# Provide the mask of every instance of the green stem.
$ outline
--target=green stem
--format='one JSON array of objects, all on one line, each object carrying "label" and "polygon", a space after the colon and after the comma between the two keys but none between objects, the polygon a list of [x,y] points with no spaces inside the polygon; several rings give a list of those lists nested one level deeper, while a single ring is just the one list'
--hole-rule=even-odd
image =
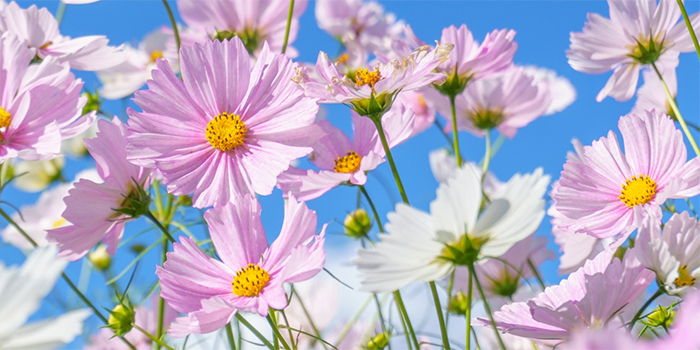
[{"label": "green stem", "polygon": [[461,167],[462,161],[460,154],[460,150],[459,145],[458,136],[457,119],[456,114],[455,95],[449,95],[451,111],[452,122],[453,136],[453,147],[458,168]]},{"label": "green stem", "polygon": [[630,331],[634,327],[635,323],[639,320],[644,311],[655,299],[661,295],[665,294],[665,289],[660,287],[645,303],[638,311],[635,315],[630,323],[628,330],[629,329]]},{"label": "green stem", "polygon": [[167,228],[166,228],[157,220],[153,214],[150,211],[143,215],[146,217],[154,223],[170,241],[174,243],[176,242],[175,240],[169,232]]},{"label": "green stem", "polygon": [[483,182],[485,178],[490,164],[491,156],[491,138],[490,133],[490,129],[485,131],[485,145],[486,149],[485,150],[484,161],[482,167],[482,182]]},{"label": "green stem", "polygon": [[406,324],[407,332],[410,336],[414,346],[416,350],[420,350],[420,346],[413,328],[412,324],[408,315],[404,304],[399,289],[393,292],[395,302],[396,300],[397,307],[404,320]]},{"label": "green stem", "polygon": [[442,336],[443,345],[444,349],[448,350],[452,349],[450,347],[448,335],[442,310],[436,285],[434,281],[429,282],[435,306],[440,327]]},{"label": "green stem", "polygon": [[168,345],[158,338],[157,338],[134,323],[133,327],[138,330],[145,335],[155,343],[156,343],[157,347],[157,348],[164,347],[169,350],[174,350],[173,348]]},{"label": "green stem", "polygon": [[663,86],[667,97],[668,102],[669,102],[678,122],[679,122],[683,131],[691,144],[692,147],[695,152],[696,156],[700,155],[700,150],[696,142],[691,134],[685,121],[680,113],[674,98],[671,94],[669,89],[660,72],[654,63],[652,63],[652,66]]},{"label": "green stem", "polygon": [[56,20],[59,28],[65,13],[66,5],[67,4],[62,1],[60,1],[56,12]]},{"label": "green stem", "polygon": [[244,318],[238,313],[237,312],[235,317],[236,317],[238,321],[242,324],[249,330],[267,347],[271,350],[274,350],[274,346],[254,327]]},{"label": "green stem", "polygon": [[677,2],[682,13],[684,20],[685,23],[687,27],[692,40],[699,58],[700,60],[700,45],[698,42],[698,40],[687,13],[682,0],[677,0]]},{"label": "green stem", "polygon": [[471,333],[472,329],[471,324],[471,310],[473,294],[473,280],[470,272],[469,276],[467,296],[467,307],[465,311],[466,325],[466,349],[471,349]]},{"label": "green stem", "polygon": [[364,186],[365,185],[360,185],[358,186],[361,192],[365,197],[370,206],[371,209],[379,230],[383,234],[384,230],[380,219],[377,211],[369,195]]},{"label": "green stem", "polygon": [[[386,326],[384,317],[383,317],[381,304],[376,293],[373,293],[374,299],[377,307],[378,317],[381,325],[382,331],[385,334],[389,334],[387,329]],[[388,349],[391,350],[391,345],[392,344],[388,343]]]},{"label": "green stem", "polygon": [[[89,308],[91,308],[96,316],[106,325],[108,321],[100,312],[87,298],[75,285],[65,273],[62,273],[61,276],[69,286]],[[38,244],[10,217],[7,214],[1,207],[0,210],[0,214],[7,222],[18,230],[32,245],[36,248],[38,247]],[[122,337],[120,337],[131,349],[136,350],[136,348],[132,344]]]},{"label": "green stem", "polygon": [[[159,296],[158,315],[157,334],[156,334],[159,339],[163,337],[164,331],[164,322],[165,302],[163,298]],[[169,244],[168,240],[163,240],[163,244],[162,257],[161,259],[163,264],[166,261],[168,248],[169,248]],[[160,348],[159,344],[157,344],[154,350],[159,350]]]},{"label": "green stem", "polygon": [[637,340],[639,340],[643,335],[649,327],[648,325],[645,325],[637,337]]},{"label": "green stem", "polygon": [[232,327],[230,322],[226,326],[227,337],[230,344],[231,350],[236,350],[236,344],[234,339]]},{"label": "green stem", "polygon": [[284,38],[283,45],[281,52],[283,54],[285,54],[288,43],[289,34],[290,34],[291,23],[293,15],[294,6],[295,0],[290,0],[290,5],[288,13],[287,21],[285,30],[285,34]]},{"label": "green stem", "polygon": [[376,127],[385,152],[394,177],[396,183],[401,196],[404,203],[409,204],[409,201],[405,191],[397,169],[389,146],[384,131],[381,120],[381,116],[370,116],[370,118],[374,123]]},{"label": "green stem", "polygon": [[[180,67],[180,53],[181,41],[178,28],[177,25],[174,15],[167,1],[168,0],[162,0],[162,2],[167,12],[172,26],[176,44],[176,48],[178,57],[178,67]],[[182,80],[182,75],[180,75],[180,79]]]},{"label": "green stem", "polygon": [[349,332],[353,325],[354,326],[361,315],[367,307],[372,300],[373,296],[369,296],[360,308],[356,312],[348,321],[343,328],[338,336],[337,341],[336,339],[336,344],[340,344],[345,337]]},{"label": "green stem", "polygon": [[292,333],[292,329],[289,324],[288,319],[284,310],[285,309],[281,310],[280,311],[280,312],[283,316],[288,333],[291,345],[293,350],[297,350],[297,345],[294,340],[294,337]]},{"label": "green stem", "polygon": [[546,286],[541,276],[534,265],[534,264],[530,258],[528,258],[527,261],[527,263],[534,275],[538,281],[543,291],[546,287]]},{"label": "green stem", "polygon": [[483,301],[485,308],[490,320],[495,333],[500,345],[503,350],[507,350],[505,345],[496,326],[496,323],[493,317],[493,314],[489,305],[486,297],[475,271],[474,265],[473,263],[468,265],[469,270],[470,274],[473,278],[480,295]]},{"label": "green stem", "polygon": [[274,318],[272,310],[271,311],[267,316],[267,320],[272,329],[272,330],[276,337],[281,343],[283,347],[287,350],[291,350],[290,346],[287,343],[281,334],[278,328],[276,319]]}]

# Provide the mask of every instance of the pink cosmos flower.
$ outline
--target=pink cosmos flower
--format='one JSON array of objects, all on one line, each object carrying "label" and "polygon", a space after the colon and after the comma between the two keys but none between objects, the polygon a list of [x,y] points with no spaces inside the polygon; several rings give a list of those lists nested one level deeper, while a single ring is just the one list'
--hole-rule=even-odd
[{"label": "pink cosmos flower", "polygon": [[[150,297],[151,307],[142,306],[135,309],[135,324],[149,333],[153,335],[157,333],[159,322],[158,299],[156,294],[155,297]],[[85,345],[84,350],[127,350],[131,348],[120,339],[116,338],[113,331],[107,327],[101,329],[98,333],[90,337],[90,345]],[[151,339],[138,330],[133,329],[123,337],[135,346],[137,350],[149,350],[153,348]],[[164,308],[163,319],[164,329],[167,329],[169,325],[178,315],[176,311],[166,303]]]},{"label": "pink cosmos flower", "polygon": [[[487,130],[494,128],[509,138],[514,137],[518,129],[525,126],[537,118],[544,115],[547,111],[551,102],[551,96],[547,85],[543,83],[535,84],[534,78],[525,73],[522,67],[517,67],[497,78],[488,80],[476,80],[468,84],[463,93],[457,95],[455,103],[457,116],[458,129],[468,131],[477,136],[483,136]],[[434,102],[442,116],[451,121],[450,103],[447,96],[434,96],[440,100]],[[452,131],[451,122],[446,124],[446,131]]]},{"label": "pink cosmos flower", "polygon": [[394,103],[403,105],[410,109],[414,113],[412,137],[424,131],[434,124],[436,116],[436,109],[432,100],[426,96],[431,92],[432,88],[426,88],[404,92],[398,95]]},{"label": "pink cosmos flower", "polygon": [[237,311],[248,311],[267,316],[269,308],[282,309],[288,305],[283,284],[300,282],[313,278],[323,267],[326,258],[323,246],[326,225],[316,236],[316,213],[292,197],[286,202],[284,222],[279,236],[269,247],[260,219],[261,206],[255,198],[247,194],[236,201],[210,210],[203,215],[210,229],[213,244],[221,261],[211,258],[201,251],[196,242],[189,238],[181,238],[181,243],[174,243],[173,252],[168,253],[166,262],[156,270],[161,286],[161,295],[174,309],[188,315],[179,318],[170,326],[169,335],[176,337],[183,337],[191,333],[208,333],[218,330],[231,321]]},{"label": "pink cosmos flower", "polygon": [[[660,0],[657,6],[656,0],[624,1],[609,0],[610,19],[594,13],[589,13],[583,31],[570,34],[571,45],[566,54],[573,69],[587,74],[601,74],[613,69],[613,74],[595,99],[600,102],[608,95],[619,101],[629,100],[635,93],[640,69],[655,62],[665,68],[662,72],[665,79],[675,74],[675,70],[669,69],[678,66],[678,52],[692,52],[694,48],[685,23],[679,20],[682,13],[674,0]],[[692,25],[696,32],[700,29],[700,16],[696,13],[691,16]]]},{"label": "pink cosmos flower", "polygon": [[0,162],[17,157],[27,160],[44,160],[59,157],[61,148],[61,141],[79,134],[88,128],[95,118],[95,113],[91,112],[83,118],[78,119],[82,114],[82,109],[87,99],[79,96],[83,83],[71,73],[67,64],[59,64],[54,58],[50,58],[37,65],[30,65],[35,51],[27,47],[27,43],[19,40],[13,33],[4,33],[0,38],[0,64],[3,68],[0,72],[0,133]]},{"label": "pink cosmos flower", "polygon": [[523,66],[523,70],[526,75],[533,77],[535,85],[546,84],[551,97],[551,102],[544,114],[545,116],[554,114],[562,111],[572,104],[576,99],[577,94],[575,88],[567,78],[560,76],[554,71],[547,68],[544,68],[531,65]]},{"label": "pink cosmos flower", "polygon": [[35,4],[26,9],[20,8],[15,2],[11,2],[0,12],[0,33],[10,32],[27,41],[29,47],[36,50],[36,56],[41,59],[49,57],[56,57],[59,61],[68,63],[72,69],[92,71],[106,69],[117,65],[123,62],[125,58],[120,47],[108,46],[108,39],[104,36],[86,36],[73,39],[60,34],[57,21],[46,8],[38,9]]},{"label": "pink cosmos flower", "polygon": [[302,91],[291,80],[295,66],[286,56],[274,54],[266,44],[254,64],[239,38],[222,42],[216,41],[181,49],[181,68],[184,81],[180,81],[166,61],[158,60],[148,90],[136,92],[134,101],[144,112],[129,111],[132,134],[129,138],[128,154],[130,160],[136,164],[156,168],[163,174],[163,183],[168,186],[168,192],[178,195],[194,193],[193,202],[195,207],[220,206],[247,193],[270,194],[280,173],[288,168],[291,161],[312,152],[310,145],[324,135],[322,129],[314,124],[318,106],[315,100],[305,97]]},{"label": "pink cosmos flower", "polygon": [[[601,328],[611,323],[618,322],[614,319],[625,307],[645,291],[654,278],[653,273],[640,264],[632,254],[626,254],[624,262],[612,258],[612,253],[607,251],[602,253],[557,285],[548,287],[536,297],[526,302],[518,302],[503,306],[500,311],[494,313],[495,326],[503,332],[519,336],[537,339],[562,340],[568,339],[573,331],[582,328]],[[481,325],[490,326],[490,320],[480,318],[476,321]]]},{"label": "pink cosmos flower", "polygon": [[[320,170],[304,170],[292,167],[278,177],[277,187],[281,189],[287,197],[290,193],[299,200],[305,201],[317,198],[334,187],[346,182],[355,185],[364,185],[367,180],[367,172],[374,169],[384,161],[385,153],[376,129],[372,121],[368,118],[360,116],[353,111],[352,115],[354,134],[354,139],[352,143],[345,134],[325,120],[318,123],[327,134],[311,146],[315,149],[309,158]],[[405,108],[401,105],[395,105],[382,119],[384,129],[388,143],[392,148],[405,140],[412,135],[412,130],[414,114],[411,110]]]},{"label": "pink cosmos flower", "polygon": [[[674,115],[662,84],[657,75],[653,71],[645,70],[642,73],[644,83],[637,92],[637,99],[633,108],[630,114],[640,114],[644,111],[654,109],[670,116]],[[675,98],[677,94],[677,80],[675,74],[670,74],[663,78],[671,94]]]},{"label": "pink cosmos flower", "polygon": [[101,184],[87,179],[82,179],[76,183],[64,200],[66,208],[62,216],[70,225],[50,230],[46,238],[60,249],[59,257],[74,261],[80,259],[94,246],[101,241],[108,246],[108,254],[114,254],[123,235],[125,223],[130,217],[116,211],[128,205],[128,198],[136,199],[139,191],[149,188],[151,171],[128,162],[126,158],[127,137],[129,133],[125,125],[115,117],[111,123],[105,120],[98,120],[99,131],[95,139],[85,140],[85,144],[96,163],[98,173],[102,179]]},{"label": "pink cosmos flower", "polygon": [[[219,0],[211,1],[189,0],[177,0],[177,6],[180,14],[186,25],[192,29],[191,38],[198,37],[194,42],[202,44],[213,39],[230,39],[234,36],[239,36],[250,55],[258,56],[263,48],[263,43],[267,42],[271,51],[280,53],[283,45],[289,8],[289,1],[285,0]],[[297,0],[294,5],[293,15],[288,39],[290,44],[295,41],[299,26],[299,19],[306,9],[307,0]],[[288,57],[295,57],[299,54],[294,48],[288,46],[286,52]]]},{"label": "pink cosmos flower", "polygon": [[612,237],[622,232],[620,238],[625,238],[636,228],[641,226],[643,218],[651,216],[657,221],[661,218],[661,206],[667,198],[686,198],[700,193],[700,160],[696,158],[686,162],[687,155],[681,132],[675,128],[674,122],[667,116],[652,110],[639,115],[628,115],[620,118],[618,125],[624,141],[625,155],[621,149],[614,131],[589,146],[584,147],[579,161],[568,159],[561,174],[558,191],[554,196],[556,210],[571,221],[558,227],[566,231],[586,234],[600,238]]},{"label": "pink cosmos flower", "polygon": [[402,21],[396,21],[395,15],[391,13],[384,13],[383,7],[374,1],[363,2],[362,0],[318,0],[316,4],[315,12],[318,26],[332,36],[338,39],[346,46],[356,46],[374,52],[386,52],[390,49],[392,41],[401,38],[404,26]]}]

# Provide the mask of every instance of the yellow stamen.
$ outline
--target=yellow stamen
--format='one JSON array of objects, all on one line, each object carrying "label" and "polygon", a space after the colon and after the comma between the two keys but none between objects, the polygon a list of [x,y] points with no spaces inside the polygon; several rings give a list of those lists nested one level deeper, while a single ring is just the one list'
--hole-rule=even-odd
[{"label": "yellow stamen", "polygon": [[334,171],[338,173],[352,173],[356,171],[360,166],[362,157],[361,157],[354,151],[348,151],[345,156],[339,156],[333,161],[335,162]]},{"label": "yellow stamen", "polygon": [[151,63],[155,63],[158,58],[163,58],[163,52],[161,51],[152,51],[150,57]]},{"label": "yellow stamen", "polygon": [[41,48],[38,49],[42,50],[47,48],[54,43],[51,41],[50,41],[46,43],[39,47]]},{"label": "yellow stamen", "polygon": [[4,141],[3,130],[4,132],[8,128],[11,123],[11,114],[2,107],[0,107],[0,141]]},{"label": "yellow stamen", "polygon": [[375,84],[383,78],[377,66],[372,72],[364,68],[359,68],[357,71],[355,76],[356,82],[359,86],[369,85],[374,93],[375,92],[374,87]]},{"label": "yellow stamen", "polygon": [[349,55],[347,53],[343,53],[340,57],[337,58],[335,62],[339,64],[346,64],[349,59]]},{"label": "yellow stamen", "polygon": [[679,276],[674,282],[674,284],[678,287],[680,287],[691,286],[695,284],[696,278],[691,276],[688,271],[688,269],[687,265],[682,265],[678,270]]},{"label": "yellow stamen", "polygon": [[268,272],[257,265],[249,263],[248,266],[241,268],[236,274],[232,283],[233,289],[233,293],[238,296],[245,296],[249,297],[256,296],[260,293],[269,281],[270,277]]},{"label": "yellow stamen", "polygon": [[647,175],[638,174],[640,176],[633,176],[625,181],[620,192],[621,194],[617,197],[630,208],[635,206],[645,204],[651,201],[655,197],[656,183]]},{"label": "yellow stamen", "polygon": [[208,122],[206,129],[206,138],[213,147],[225,151],[230,150],[244,143],[244,141],[247,130],[244,123],[238,115],[230,114],[224,112]]},{"label": "yellow stamen", "polygon": [[67,222],[68,221],[64,218],[62,217],[53,223],[52,228],[58,228],[65,225]]}]

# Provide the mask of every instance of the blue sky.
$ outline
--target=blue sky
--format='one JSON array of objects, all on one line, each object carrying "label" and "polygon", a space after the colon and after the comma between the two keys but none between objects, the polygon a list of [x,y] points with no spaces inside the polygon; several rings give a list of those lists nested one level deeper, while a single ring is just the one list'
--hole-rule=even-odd
[{"label": "blue sky", "polygon": [[[491,169],[499,179],[506,180],[516,173],[530,172],[540,166],[555,180],[559,177],[571,139],[578,138],[585,145],[603,136],[610,130],[616,130],[619,116],[629,113],[635,99],[622,103],[609,98],[598,104],[594,98],[611,74],[589,75],[574,71],[568,64],[565,53],[569,45],[569,33],[582,30],[588,11],[608,15],[608,7],[606,1],[381,1],[385,9],[411,25],[418,37],[427,42],[439,39],[443,27],[465,23],[479,40],[494,29],[509,28],[517,31],[518,51],[514,59],[516,64],[535,65],[552,69],[571,80],[578,93],[577,100],[563,112],[539,119],[519,131],[515,138],[506,142],[491,163]],[[68,6],[61,27],[62,34],[75,37],[86,35],[107,35],[113,45],[128,43],[134,45],[149,32],[170,22],[160,1],[114,1],[104,0],[94,4]],[[447,145],[435,127],[430,129],[395,149],[394,156],[412,204],[426,211],[438,185],[429,169],[428,152]],[[699,66],[695,53],[681,54],[678,70],[679,89],[678,102],[685,119],[695,123],[700,123],[700,92],[698,84]],[[339,187],[321,198],[308,202],[309,207],[318,211],[320,223],[330,222],[329,233],[342,232],[341,223],[347,213],[355,208],[357,192],[353,188]],[[301,18],[301,28],[294,46],[300,51],[299,61],[315,62],[319,50],[336,53],[339,44],[316,26],[313,1]],[[388,165],[384,164],[369,176],[368,189],[384,218],[399,198]],[[260,198],[263,208],[263,223],[272,240],[281,226],[283,201],[277,189],[272,195]],[[484,153],[484,141],[462,132],[460,136],[462,156],[477,163]],[[154,271],[159,255],[154,253],[140,265],[136,281],[144,287],[155,281]],[[345,106],[328,106],[328,120],[350,132],[349,112]],[[39,194],[25,194],[10,187],[2,197],[16,206],[33,203]],[[14,248],[0,245],[0,259],[6,263],[17,263],[23,260],[22,254]],[[70,178],[80,170],[91,165],[90,161],[69,160],[65,178]],[[544,276],[548,283],[556,283],[561,277],[556,274],[557,261],[544,264]],[[90,91],[100,85],[92,72],[76,72]],[[19,1],[21,8],[34,3],[55,13],[58,1]],[[122,101],[111,101],[104,104],[106,112],[124,117]],[[345,238],[333,235],[327,244],[333,248],[349,244]],[[147,226],[142,222],[127,227],[127,238]],[[78,281],[81,263],[72,263],[67,271]],[[102,288],[102,277],[94,276],[89,285],[91,291]],[[549,235],[550,225],[546,217],[539,231],[538,235]],[[127,253],[116,262],[116,271],[127,264]],[[698,1],[686,4],[690,13],[698,12]],[[69,294],[62,285],[55,298],[62,298]],[[71,305],[78,305],[78,301],[72,295],[67,299]],[[556,252],[558,247],[554,245],[550,234],[550,248]],[[140,239],[146,244],[152,235]]]}]

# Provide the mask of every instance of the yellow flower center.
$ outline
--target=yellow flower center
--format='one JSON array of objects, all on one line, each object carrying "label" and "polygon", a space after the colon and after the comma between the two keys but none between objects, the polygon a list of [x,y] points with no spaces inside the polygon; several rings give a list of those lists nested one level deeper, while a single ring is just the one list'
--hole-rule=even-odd
[{"label": "yellow flower center", "polygon": [[152,51],[150,57],[150,61],[151,63],[155,63],[158,58],[163,58],[163,52],[161,51]]},{"label": "yellow flower center", "polygon": [[503,112],[501,108],[486,109],[478,108],[474,110],[469,114],[467,116],[472,122],[476,128],[483,130],[489,130],[494,128],[500,125],[504,118]]},{"label": "yellow flower center", "polygon": [[244,141],[247,130],[244,123],[238,115],[230,114],[223,112],[225,113],[220,114],[208,123],[206,129],[206,138],[213,147],[225,151],[230,150],[244,143]]},{"label": "yellow flower center", "polygon": [[333,161],[335,162],[334,171],[338,173],[352,173],[356,171],[360,166],[362,158],[354,151],[348,151],[345,156],[339,156]]},{"label": "yellow flower center", "polygon": [[2,107],[0,107],[0,128],[8,128],[11,122],[11,114]]},{"label": "yellow flower center", "polygon": [[649,176],[640,174],[639,176],[633,176],[625,181],[620,192],[621,194],[617,197],[630,208],[635,206],[645,204],[651,201],[655,197],[656,183]]},{"label": "yellow flower center", "polygon": [[678,270],[679,276],[674,282],[674,284],[678,287],[680,287],[691,286],[695,284],[696,278],[691,276],[688,271],[687,265],[682,265]]},{"label": "yellow flower center", "polygon": [[238,296],[245,296],[249,297],[256,296],[260,293],[269,281],[270,277],[268,272],[256,265],[249,263],[248,266],[241,268],[236,274],[232,283],[233,289],[233,293]]},{"label": "yellow flower center", "polygon": [[64,218],[62,217],[53,223],[52,228],[58,228],[65,225],[67,222],[68,221]]},{"label": "yellow flower center", "polygon": [[355,78],[357,85],[361,86],[368,85],[370,86],[373,92],[375,92],[374,87],[375,84],[383,78],[377,66],[372,72],[367,69],[363,68],[359,68],[355,74]]},{"label": "yellow flower center", "polygon": [[349,59],[349,55],[346,53],[344,53],[338,57],[335,62],[339,64],[346,64]]}]

